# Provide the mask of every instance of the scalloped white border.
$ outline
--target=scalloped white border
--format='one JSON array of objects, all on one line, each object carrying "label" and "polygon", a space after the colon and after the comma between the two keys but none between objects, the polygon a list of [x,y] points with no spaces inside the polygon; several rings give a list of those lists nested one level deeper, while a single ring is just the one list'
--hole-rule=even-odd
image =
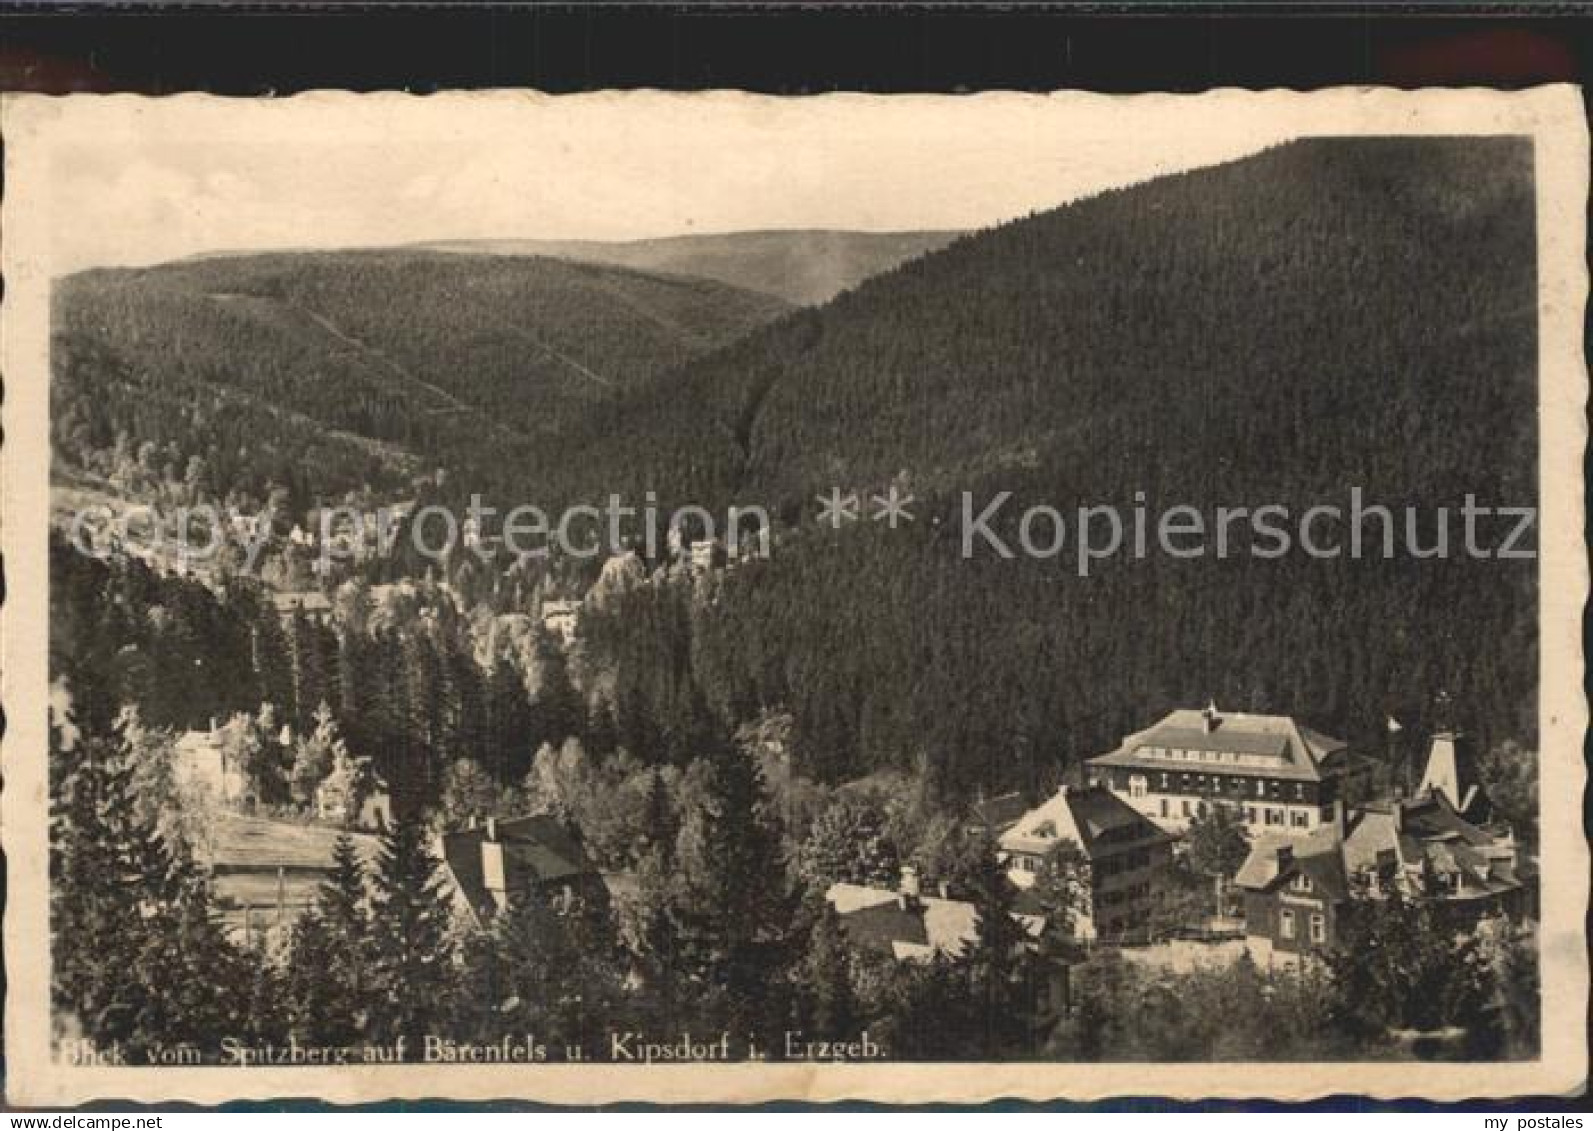
[{"label": "scalloped white border", "polygon": [[[1036,129],[1082,116],[1110,136],[1134,137],[1130,123],[1147,112],[1201,130],[1223,129],[1225,120],[1262,113],[1298,134],[1528,134],[1535,138],[1540,272],[1540,499],[1543,972],[1545,1020],[1541,1061],[1480,1064],[1321,1063],[1317,1064],[976,1064],[452,1067],[248,1069],[64,1068],[49,1059],[46,806],[48,427],[48,259],[52,146],[59,137],[182,125],[194,137],[234,135],[246,122],[264,142],[274,133],[302,137],[324,107],[368,115],[395,141],[509,106],[554,115],[598,100],[617,105],[640,130],[657,109],[731,104],[752,114],[798,106],[830,129],[845,129],[848,115],[879,108],[881,97],[846,94],[782,100],[740,93],[615,92],[557,97],[510,91],[421,96],[324,91],[271,100],[242,100],[195,94],[168,96],[0,96],[0,127],[5,137],[4,305],[0,312],[0,364],[7,379],[0,470],[0,513],[8,595],[0,616],[0,689],[9,726],[0,749],[5,784],[0,813],[9,876],[4,934],[9,993],[5,1011],[8,1097],[12,1104],[43,1106],[109,1098],[155,1102],[314,1097],[338,1103],[392,1099],[523,1099],[566,1104],[860,1099],[905,1103],[1135,1096],[1305,1099],[1345,1093],[1380,1098],[1460,1099],[1580,1092],[1587,1078],[1588,955],[1584,930],[1589,888],[1589,855],[1582,824],[1585,729],[1581,619],[1589,581],[1582,522],[1587,380],[1582,347],[1589,139],[1579,91],[1565,84],[1522,92],[1340,88],[1317,92],[1224,90],[1193,96],[987,93],[956,98],[994,114],[1027,113]],[[951,106],[947,96],[888,96],[893,110],[930,116]]]}]

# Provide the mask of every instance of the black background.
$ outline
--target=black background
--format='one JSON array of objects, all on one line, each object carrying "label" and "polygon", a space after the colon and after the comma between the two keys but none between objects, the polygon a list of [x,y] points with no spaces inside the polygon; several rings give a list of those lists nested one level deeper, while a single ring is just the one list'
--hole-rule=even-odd
[{"label": "black background", "polygon": [[778,4],[527,6],[322,3],[315,5],[7,5],[0,9],[0,88],[47,92],[88,91],[286,93],[318,88],[435,90],[519,85],[559,92],[605,87],[695,89],[732,86],[777,94],[834,90],[950,92],[987,89],[1198,90],[1216,86],[1312,88],[1339,84],[1520,86],[1587,79],[1593,54],[1593,25],[1573,5],[1046,5],[782,5]]}]

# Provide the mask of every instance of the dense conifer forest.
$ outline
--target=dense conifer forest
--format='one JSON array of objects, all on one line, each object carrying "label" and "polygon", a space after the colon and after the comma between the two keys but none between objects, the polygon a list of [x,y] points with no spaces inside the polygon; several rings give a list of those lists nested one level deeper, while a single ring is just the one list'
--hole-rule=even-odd
[{"label": "dense conifer forest", "polygon": [[[746,298],[657,277],[512,258],[372,254],[220,260],[71,280],[57,303],[63,334],[139,366],[126,395],[184,380],[245,391],[371,439],[404,444],[443,466],[467,443],[471,451],[440,495],[456,501],[479,489],[504,506],[659,494],[663,505],[760,503],[777,515],[775,556],[716,582],[711,614],[643,616],[633,606],[681,600],[673,590],[634,594],[623,612],[590,619],[591,661],[618,671],[624,687],[682,680],[627,657],[687,656],[700,694],[728,724],[757,709],[790,709],[805,766],[828,779],[929,762],[960,787],[1012,785],[1011,758],[1062,764],[1103,749],[1168,703],[1205,701],[1296,713],[1335,734],[1374,742],[1388,712],[1420,724],[1441,690],[1485,740],[1533,739],[1535,562],[1495,561],[1358,560],[1118,558],[1079,578],[1070,552],[1055,561],[961,560],[958,493],[984,504],[1003,489],[1023,504],[1171,507],[1348,505],[1352,486],[1371,504],[1421,506],[1420,544],[1433,545],[1437,507],[1536,503],[1534,238],[1530,150],[1517,139],[1321,139],[1111,192],[974,235],[867,282],[823,307],[790,314],[676,370],[682,338],[635,314],[640,301],[590,306],[617,285],[694,325],[706,343],[771,313]],[[158,424],[159,410],[121,414],[119,382],[78,383],[69,364],[58,389],[57,441],[64,462],[80,463],[113,418],[135,448],[145,428],[194,426]],[[915,523],[903,530],[814,528],[815,497],[833,486],[869,493],[892,483],[915,495]],[[278,332],[298,308],[313,310],[445,389],[434,394],[309,334]],[[518,320],[623,379],[626,395],[611,397],[503,333]],[[414,409],[462,396],[545,441],[525,446],[479,422]],[[310,452],[288,475],[328,480],[351,471],[347,459],[317,466]],[[314,443],[353,457],[342,431],[308,430]],[[390,399],[392,428],[361,407],[367,393]]]},{"label": "dense conifer forest", "polygon": [[[1156,980],[1099,957],[1081,971],[1075,1013],[1048,1032],[997,1025],[1013,986],[1010,891],[964,825],[974,796],[1047,789],[1175,705],[1287,713],[1384,761],[1422,747],[1442,707],[1482,750],[1488,783],[1529,842],[1535,817],[1536,561],[1470,559],[1460,539],[1460,505],[1534,507],[1537,491],[1535,234],[1531,150],[1519,139],[1320,138],[1110,192],[960,238],[809,309],[697,279],[521,257],[392,252],[237,257],[71,277],[57,293],[53,435],[59,477],[138,499],[282,504],[291,523],[339,497],[544,507],[657,495],[660,507],[762,505],[773,517],[771,556],[697,568],[669,555],[515,566],[393,557],[315,578],[332,605],[326,618],[280,615],[265,584],[226,571],[202,583],[52,545],[52,657],[78,737],[54,747],[58,820],[92,825],[103,798],[147,790],[151,751],[216,722],[264,806],[295,816],[332,749],[363,759],[392,787],[396,823],[370,867],[346,852],[286,956],[255,970],[254,1004],[204,1003],[257,1035],[376,1040],[441,1026],[487,1039],[535,1023],[572,1048],[596,1041],[579,1003],[622,1001],[627,1019],[721,1026],[774,1039],[791,1025],[843,1039],[868,1028],[902,1057],[1042,1056],[1055,1058],[1328,1057],[1383,1052],[1403,994],[1361,1003],[1307,979],[1264,980],[1252,967]],[[1081,575],[1071,546],[1056,559],[963,552],[963,501],[1012,497],[991,527],[1014,543],[1023,506],[1198,509],[1349,507],[1352,489],[1393,511],[1394,559],[1251,554],[1115,556]],[[520,907],[460,951],[433,920],[432,864],[419,831],[519,811],[557,813],[604,871],[634,879],[636,896],[618,917],[558,923]],[[835,881],[886,884],[902,862],[979,908],[980,935],[958,961],[874,967],[846,954],[821,895]],[[1444,1016],[1493,1044],[1473,1054],[1529,1053],[1535,1022],[1505,1017],[1497,1001],[1534,1001],[1529,959],[1422,947],[1419,915],[1397,907],[1374,929],[1410,944],[1410,965],[1468,989]],[[160,875],[159,914],[230,971],[239,955],[214,932],[181,835],[134,813],[101,833],[128,874]],[[116,972],[80,947],[56,992],[64,1010],[109,1010]],[[65,916],[103,864],[92,827],[58,837]],[[293,973],[353,948],[385,990],[370,1004],[350,969],[314,986]],[[1448,559],[1410,555],[1402,508],[1421,507],[1416,541],[1433,546],[1440,507],[1450,519]],[[540,620],[547,597],[584,598],[574,638],[562,644]],[[861,494],[864,519],[835,528],[817,519],[830,489]],[[870,497],[895,488],[914,517],[898,530],[866,519]],[[428,1016],[404,1014],[397,986],[429,977]],[[165,1022],[108,1012],[100,1031],[149,1035]],[[1158,993],[1183,1002],[1175,1025],[1143,1004]],[[1511,524],[1483,524],[1481,542],[1496,546]]]},{"label": "dense conifer forest", "polygon": [[542,259],[393,251],[219,257],[136,270],[93,270],[63,279],[55,295],[53,419],[57,442],[73,463],[93,468],[112,450],[137,452],[147,443],[181,469],[197,455],[218,498],[237,491],[263,499],[266,483],[307,474],[312,492],[328,496],[365,484],[395,486],[407,466],[450,468],[474,489],[500,495],[525,481],[513,468],[587,412],[606,415],[625,395],[655,376],[785,310],[782,300],[703,280]]}]

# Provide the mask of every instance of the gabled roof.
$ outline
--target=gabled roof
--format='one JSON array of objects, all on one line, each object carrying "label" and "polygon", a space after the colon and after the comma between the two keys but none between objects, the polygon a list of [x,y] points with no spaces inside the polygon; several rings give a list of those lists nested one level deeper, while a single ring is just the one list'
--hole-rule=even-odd
[{"label": "gabled roof", "polygon": [[378,837],[347,832],[329,826],[246,816],[226,810],[219,810],[212,816],[210,837],[200,854],[211,867],[219,871],[283,868],[290,869],[331,869],[334,847],[340,836],[348,836],[366,863],[374,863],[381,849]]},{"label": "gabled roof", "polygon": [[[1264,834],[1254,841],[1249,855],[1234,878],[1235,885],[1246,890],[1260,892],[1270,891],[1298,875],[1306,875],[1316,890],[1334,902],[1348,897],[1348,888],[1342,855],[1335,828],[1327,826],[1303,837],[1293,837],[1277,834]],[[1287,860],[1279,862],[1279,849],[1287,849],[1290,854]]]},{"label": "gabled roof", "polygon": [[[825,895],[840,917],[848,939],[854,946],[901,959],[926,959],[938,954],[955,959],[978,934],[978,912],[971,902],[923,896],[905,900],[895,891],[837,882]],[[1036,938],[1045,930],[1045,917],[1016,911],[1011,914],[1030,938]]]},{"label": "gabled roof", "polygon": [[[1234,883],[1248,891],[1269,892],[1296,873],[1304,872],[1324,893],[1335,899],[1349,898],[1349,881],[1364,872],[1390,871],[1401,886],[1418,885],[1413,894],[1453,899],[1478,898],[1502,893],[1520,887],[1515,845],[1461,818],[1443,794],[1434,792],[1420,798],[1368,807],[1353,814],[1342,842],[1333,826],[1325,827],[1304,838],[1267,834],[1256,840]],[[1452,886],[1442,893],[1423,886],[1428,877],[1440,878]],[[1292,859],[1279,866],[1278,848],[1292,848]]]},{"label": "gabled roof", "polygon": [[969,816],[970,824],[977,825],[999,834],[1017,822],[1028,809],[1028,804],[1021,793],[1013,792],[976,802],[970,807]]},{"label": "gabled roof", "polygon": [[1485,895],[1514,889],[1520,885],[1514,843],[1470,822],[1457,812],[1443,792],[1431,791],[1420,797],[1366,809],[1351,825],[1344,846],[1345,867],[1352,874],[1377,864],[1380,857],[1394,859],[1400,867],[1450,879],[1460,886],[1455,895]]},{"label": "gabled roof", "polygon": [[[1175,709],[1154,725],[1126,737],[1118,749],[1088,760],[1094,766],[1122,766],[1161,772],[1213,772],[1229,775],[1273,777],[1294,780],[1317,780],[1338,769],[1347,752],[1347,743],[1299,724],[1290,716]],[[1157,750],[1184,750],[1212,756],[1235,755],[1235,761],[1212,759],[1176,759],[1156,754]],[[1237,761],[1237,757],[1267,760],[1263,763]]]},{"label": "gabled roof", "polygon": [[998,839],[1001,848],[1010,852],[1044,854],[1065,841],[1072,840],[1092,859],[1103,852],[1107,845],[1147,844],[1171,839],[1168,833],[1105,788],[1064,786],[1050,799],[1026,813]]}]

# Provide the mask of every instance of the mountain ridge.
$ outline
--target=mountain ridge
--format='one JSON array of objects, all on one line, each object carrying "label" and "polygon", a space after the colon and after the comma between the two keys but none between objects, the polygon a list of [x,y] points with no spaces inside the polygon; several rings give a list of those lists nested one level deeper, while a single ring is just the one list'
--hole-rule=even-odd
[{"label": "mountain ridge", "polygon": [[741,288],[771,294],[799,306],[822,304],[843,291],[918,256],[938,249],[966,234],[961,231],[862,231],[820,228],[779,229],[773,228],[716,233],[688,234],[627,240],[471,239],[425,241],[410,246],[450,254],[538,255],[712,279]]}]

